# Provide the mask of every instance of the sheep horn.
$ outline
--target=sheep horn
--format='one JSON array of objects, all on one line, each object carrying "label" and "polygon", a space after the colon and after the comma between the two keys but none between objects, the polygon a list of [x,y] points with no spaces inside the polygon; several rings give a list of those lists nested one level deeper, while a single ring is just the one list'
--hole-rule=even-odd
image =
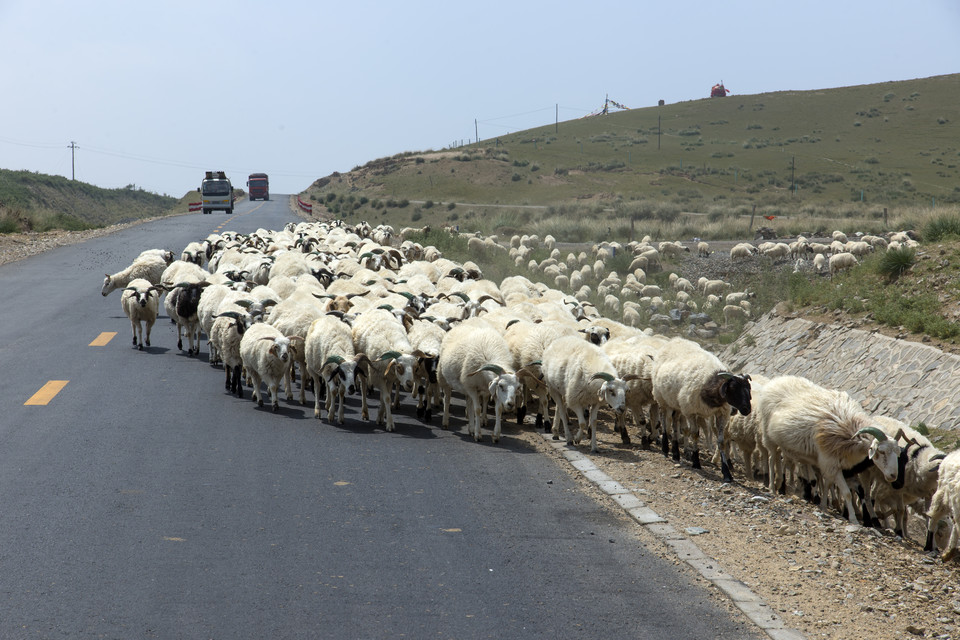
[{"label": "sheep horn", "polygon": [[377,309],[383,309],[391,312],[393,311],[393,307],[391,305],[387,304],[383,304],[379,306],[378,305]]},{"label": "sheep horn", "polygon": [[344,358],[338,355],[330,355],[324,363],[322,367],[325,367],[329,364],[333,363],[340,364],[344,362]]},{"label": "sheep horn", "polygon": [[505,328],[505,329],[509,329],[513,324],[520,322],[520,320],[518,319],[513,319],[508,322]]},{"label": "sheep horn", "polygon": [[305,338],[301,336],[297,335],[292,335],[288,336],[284,336],[289,340],[299,340],[305,342]]},{"label": "sheep horn", "polygon": [[718,377],[724,380],[728,380],[733,378],[735,377],[733,373],[725,371],[721,371],[716,374]]},{"label": "sheep horn", "polygon": [[494,373],[499,376],[504,374],[504,369],[498,365],[494,364],[486,364],[477,370],[469,374],[471,376],[475,375],[483,371],[490,371]]},{"label": "sheep horn", "polygon": [[239,313],[235,311],[228,311],[221,313],[214,316],[216,318],[223,317],[227,317],[236,320],[240,317]]},{"label": "sheep horn", "polygon": [[387,351],[380,356],[379,360],[382,361],[389,360],[393,360],[401,357],[400,353],[396,351]]},{"label": "sheep horn", "polygon": [[269,306],[274,306],[278,304],[277,301],[276,301],[271,298],[268,298],[261,301],[262,306],[266,307]]},{"label": "sheep horn", "polygon": [[640,380],[641,376],[634,374],[627,374],[622,377],[623,381],[626,382],[630,382],[636,380]]},{"label": "sheep horn", "polygon": [[876,427],[863,427],[853,435],[856,436],[863,434],[868,434],[873,436],[879,441],[886,441],[888,438],[886,434],[883,431]]},{"label": "sheep horn", "polygon": [[462,292],[454,292],[447,295],[448,299],[451,295],[459,297],[465,302],[469,302],[470,300],[469,296],[466,294]]},{"label": "sheep horn", "polygon": [[602,372],[594,373],[590,380],[602,379],[607,382],[610,382],[614,380],[614,376],[608,373]]}]

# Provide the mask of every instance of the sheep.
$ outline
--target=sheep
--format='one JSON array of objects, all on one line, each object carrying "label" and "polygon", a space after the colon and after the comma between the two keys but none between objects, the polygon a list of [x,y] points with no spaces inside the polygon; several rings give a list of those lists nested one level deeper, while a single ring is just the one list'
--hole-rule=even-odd
[{"label": "sheep", "polygon": [[826,265],[827,261],[825,255],[822,253],[817,253],[814,255],[813,262],[814,268],[817,273],[821,273]]},{"label": "sheep", "polygon": [[701,288],[703,295],[707,296],[711,294],[718,295],[722,294],[725,289],[730,287],[730,284],[722,280],[706,280],[703,284]]},{"label": "sheep", "polygon": [[168,288],[169,292],[164,302],[165,308],[172,319],[176,322],[178,338],[177,348],[182,350],[183,345],[182,334],[186,334],[189,341],[188,356],[199,355],[199,322],[198,309],[202,291],[210,283],[205,282],[181,282]]},{"label": "sheep", "polygon": [[408,331],[408,337],[414,350],[422,352],[425,356],[419,360],[414,372],[417,385],[417,417],[427,423],[432,421],[432,407],[439,406],[440,397],[436,367],[437,367],[440,348],[446,336],[446,330],[437,324],[429,321],[425,317],[414,321]]},{"label": "sheep", "polygon": [[272,412],[279,412],[278,388],[281,381],[289,369],[291,353],[299,348],[293,343],[299,339],[286,337],[274,327],[265,323],[256,323],[245,331],[240,342],[240,354],[242,363],[253,384],[252,396],[258,407],[264,406],[260,387],[262,382],[266,384],[272,401]]},{"label": "sheep", "polygon": [[[536,322],[512,321],[506,326],[505,337],[513,358],[514,365],[520,371],[532,363],[541,361],[543,352],[554,340],[565,335],[577,335],[576,326],[558,322]],[[518,424],[522,424],[527,408],[527,401],[531,393],[536,393],[539,399],[539,408],[536,415],[535,426],[538,431],[544,427],[544,417],[548,409],[548,395],[545,387],[537,375],[522,377],[523,388],[517,415]]]},{"label": "sheep", "polygon": [[[392,389],[395,383],[408,391],[412,390],[414,382],[413,374],[419,358],[411,346],[404,326],[391,312],[384,309],[373,309],[361,313],[354,323],[352,330],[355,350],[368,356],[370,360],[369,371],[369,382],[380,390],[380,401],[376,421],[378,425],[385,425],[387,432],[394,431],[395,427],[392,412]],[[361,416],[364,420],[369,420],[369,411],[367,403],[367,378],[362,378],[361,383],[361,395],[362,399]]]},{"label": "sheep", "polygon": [[848,252],[843,252],[832,255],[829,259],[829,271],[831,278],[836,274],[849,269],[859,264],[857,258],[852,254]]},{"label": "sheep", "polygon": [[735,375],[715,356],[691,341],[681,338],[673,338],[657,353],[652,373],[653,397],[662,410],[664,422],[662,446],[665,455],[668,449],[667,434],[672,431],[673,459],[679,461],[679,425],[676,414],[682,415],[687,421],[689,435],[692,440],[691,464],[694,469],[700,468],[699,445],[700,424],[712,419],[721,455],[721,471],[724,482],[733,482],[724,443],[724,429],[732,409],[748,416],[751,410],[750,375]]},{"label": "sheep", "polygon": [[520,384],[517,375],[513,370],[513,359],[506,341],[497,330],[481,326],[473,322],[456,326],[448,333],[441,346],[438,365],[438,379],[443,397],[443,411],[442,428],[448,429],[450,421],[450,404],[452,392],[457,391],[466,396],[467,423],[469,433],[479,442],[482,438],[481,428],[486,424],[486,406],[492,398],[495,405],[495,421],[492,441],[497,444],[501,437],[502,415],[504,411],[512,411],[516,403],[516,397]]},{"label": "sheep", "polygon": [[848,242],[848,239],[846,234],[838,230],[832,231],[832,240],[844,244]]},{"label": "sheep", "polygon": [[711,253],[708,242],[701,241],[697,243],[698,255],[700,257],[708,257]]},{"label": "sheep", "polygon": [[157,317],[159,306],[159,289],[145,278],[137,278],[130,281],[123,291],[121,298],[121,305],[126,316],[130,319],[133,336],[132,341],[134,346],[140,350],[144,348],[143,324],[146,324],[146,346],[150,346],[150,339],[151,331]]},{"label": "sheep", "polygon": [[[573,336],[564,336],[554,341],[544,350],[541,366],[543,381],[556,405],[556,412],[552,425],[554,439],[559,439],[559,426],[562,422],[567,444],[578,444],[589,429],[591,439],[591,451],[597,452],[597,414],[601,404],[605,402],[617,415],[623,414],[626,408],[626,386],[635,376],[618,378],[616,369],[610,359],[600,347]],[[575,436],[571,435],[567,411],[572,410],[577,418],[579,429]]]},{"label": "sheep", "polygon": [[[765,468],[767,459],[767,452],[762,443],[759,420],[760,412],[755,410],[744,416],[738,412],[730,417],[726,427],[725,444],[736,444],[741,453],[745,471],[751,480],[756,480],[756,469],[753,461],[755,452],[759,454],[759,458]],[[752,375],[751,380],[751,403],[756,407],[760,407],[764,387],[770,380],[763,375]]]},{"label": "sheep", "polygon": [[771,262],[775,263],[779,260],[786,258],[790,255],[790,246],[784,243],[777,243],[761,252],[765,257],[770,258]]},{"label": "sheep", "polygon": [[[324,312],[318,304],[302,302],[296,298],[288,298],[275,306],[270,314],[269,323],[278,329],[284,336],[298,336],[304,341],[311,325],[316,319],[322,316]],[[292,354],[290,372],[285,378],[286,400],[292,399],[291,380],[294,364],[299,364],[301,376],[299,394],[299,404],[304,405],[306,401],[305,396],[306,378],[305,372],[304,349],[298,349]]]},{"label": "sheep", "polygon": [[739,305],[728,304],[723,307],[723,311],[725,326],[730,326],[734,324],[746,322],[750,317],[749,310]]},{"label": "sheep", "polygon": [[731,248],[730,253],[730,259],[733,261],[752,257],[755,252],[755,250],[753,246],[747,243],[740,243]]},{"label": "sheep", "polygon": [[770,491],[775,493],[782,474],[783,462],[816,466],[825,482],[833,485],[845,505],[850,524],[858,524],[848,483],[857,485],[856,476],[871,464],[877,467],[887,482],[896,481],[900,448],[896,441],[888,437],[858,403],[843,392],[825,389],[804,378],[793,376],[782,376],[773,379],[764,387],[761,402],[758,407],[762,441],[768,452],[769,483]]},{"label": "sheep", "polygon": [[105,297],[115,289],[126,287],[135,279],[143,279],[154,285],[160,284],[162,274],[169,264],[164,255],[168,252],[162,252],[158,250],[149,250],[141,253],[131,264],[121,271],[114,274],[106,274],[101,289],[101,295]]},{"label": "sheep", "polygon": [[253,318],[239,305],[229,303],[222,306],[223,310],[215,315],[208,334],[211,353],[216,353],[223,364],[225,375],[225,388],[228,393],[236,394],[239,399],[243,397],[241,374],[242,360],[240,354],[240,343],[245,332],[254,322]]},{"label": "sheep", "polygon": [[[874,421],[888,436],[897,442],[904,441],[898,456],[898,477],[893,483],[886,483],[872,466],[865,474],[865,480],[870,485],[870,496],[873,502],[872,517],[876,518],[877,513],[894,515],[894,533],[907,540],[909,534],[907,526],[908,507],[919,502],[924,505],[922,512],[926,511],[927,506],[937,488],[938,469],[945,454],[939,450],[921,433],[898,420],[884,416],[875,416]],[[878,527],[882,526],[880,519],[874,519],[871,524]]]},{"label": "sheep", "polygon": [[365,354],[356,354],[354,346],[351,327],[340,319],[333,315],[324,315],[315,319],[308,329],[304,344],[305,375],[309,375],[313,379],[315,400],[314,415],[315,419],[321,419],[321,390],[326,387],[326,399],[327,421],[331,422],[336,399],[337,422],[344,425],[345,394],[355,394],[355,377],[366,375],[365,365],[368,361]]},{"label": "sheep", "polygon": [[955,450],[945,456],[940,465],[938,487],[933,496],[928,514],[928,527],[925,551],[935,552],[934,533],[940,521],[948,514],[952,520],[951,534],[946,548],[941,556],[942,562],[947,562],[956,556],[960,539],[960,450]]},{"label": "sheep", "polygon": [[[615,367],[618,376],[622,378],[628,375],[635,376],[636,383],[627,386],[625,394],[625,407],[632,413],[635,423],[647,425],[641,432],[641,448],[647,449],[652,441],[652,429],[658,418],[658,413],[655,408],[652,392],[652,369],[655,355],[667,340],[659,337],[635,336],[628,338],[614,338],[603,345],[603,350]],[[631,444],[624,414],[617,415],[617,427],[620,431],[623,444]]]}]

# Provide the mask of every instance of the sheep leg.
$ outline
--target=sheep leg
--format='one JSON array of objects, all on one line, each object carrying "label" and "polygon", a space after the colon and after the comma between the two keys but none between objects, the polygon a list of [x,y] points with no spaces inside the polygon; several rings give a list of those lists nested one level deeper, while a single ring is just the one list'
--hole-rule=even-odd
[{"label": "sheep leg", "polygon": [[[238,364],[233,367],[233,387],[232,391],[236,391],[235,392],[238,398],[243,398],[243,387],[241,379],[241,366]],[[229,367],[225,367],[225,369]]]},{"label": "sheep leg", "polygon": [[154,322],[149,320],[145,322],[146,326],[146,346],[151,346],[151,335],[152,327]]},{"label": "sheep leg", "polygon": [[[318,376],[314,376],[315,392],[315,398],[314,415],[315,419],[321,419],[321,401],[319,397],[318,388],[319,390],[320,381]],[[328,409],[328,419],[329,417],[329,407]]]},{"label": "sheep leg", "polygon": [[622,443],[630,446],[631,442],[626,423],[626,413],[624,412],[615,416],[615,427],[620,433]]},{"label": "sheep leg", "polygon": [[732,483],[733,479],[731,473],[731,465],[728,451],[725,445],[725,431],[726,421],[725,417],[715,417],[717,440],[717,448],[720,453],[721,463],[722,483]]},{"label": "sheep leg", "polygon": [[[345,396],[346,389],[342,386],[337,390],[338,412],[338,423],[342,425],[344,424]],[[328,421],[329,419],[329,413],[328,415]]]},{"label": "sheep leg", "polygon": [[691,456],[691,465],[693,469],[702,469],[701,465],[699,453],[700,419],[696,418],[687,418],[688,436],[690,440]]},{"label": "sheep leg", "polygon": [[271,398],[272,406],[272,412],[277,413],[279,410],[279,403],[278,399],[279,395],[279,380],[276,383],[268,385],[269,390]]},{"label": "sheep leg", "polygon": [[369,421],[368,394],[368,390],[366,378],[362,377],[360,382],[361,396],[361,416],[362,420]]},{"label": "sheep leg", "polygon": [[599,409],[599,405],[593,405],[589,410],[588,426],[591,433],[591,451],[595,453],[598,452],[597,435],[597,417]]},{"label": "sheep leg", "polygon": [[228,393],[232,393],[233,387],[231,377],[232,372],[230,367],[224,367],[225,373],[225,389]]}]

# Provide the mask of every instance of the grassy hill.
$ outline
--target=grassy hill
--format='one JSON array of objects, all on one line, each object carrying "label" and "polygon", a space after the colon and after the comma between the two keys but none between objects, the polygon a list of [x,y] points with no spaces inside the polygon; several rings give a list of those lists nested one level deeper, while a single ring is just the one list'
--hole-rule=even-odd
[{"label": "grassy hill", "polygon": [[[753,214],[794,221],[795,232],[839,225],[826,221],[847,220],[856,227],[916,226],[917,211],[960,204],[960,104],[954,99],[960,86],[960,74],[816,91],[789,91],[699,100],[631,110],[563,122],[482,141],[455,150],[410,152],[372,161],[349,172],[332,174],[315,182],[301,197],[326,205],[331,215],[402,225],[451,224],[488,233],[525,229],[554,220],[539,230],[589,240],[592,234],[622,232],[630,222],[676,223],[681,214],[698,213],[702,218],[670,229],[682,236],[691,230],[704,237],[718,237],[708,222],[730,230],[729,220]],[[566,228],[571,218],[589,219],[589,223]]]},{"label": "grassy hill", "polygon": [[105,189],[63,177],[24,171],[0,170],[0,233],[24,231],[45,231],[51,229],[81,230],[161,215],[186,210],[185,200],[197,194],[188,194],[182,199],[159,195],[131,187],[120,189]]}]

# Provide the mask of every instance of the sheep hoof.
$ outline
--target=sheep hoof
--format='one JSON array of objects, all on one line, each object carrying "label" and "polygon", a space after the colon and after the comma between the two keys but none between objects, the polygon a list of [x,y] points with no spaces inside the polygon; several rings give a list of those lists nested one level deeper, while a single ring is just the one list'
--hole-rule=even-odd
[{"label": "sheep hoof", "polygon": [[141,345],[138,345],[138,350],[143,351],[144,349],[144,348],[143,344],[139,344]]},{"label": "sheep hoof", "polygon": [[646,450],[648,450],[651,444],[651,442],[650,438],[646,436],[642,436],[641,439],[640,445],[641,449]]},{"label": "sheep hoof", "polygon": [[243,398],[243,394],[242,387],[238,387],[237,390],[237,397],[242,399]]},{"label": "sheep hoof", "polygon": [[535,427],[538,431],[540,430],[544,430],[544,419],[542,414],[537,414],[535,423]]},{"label": "sheep hoof", "polygon": [[691,455],[691,467],[694,469],[702,469],[699,455],[699,451],[694,451]]},{"label": "sheep hoof", "polygon": [[430,423],[432,419],[432,410],[428,409],[425,412],[424,416],[424,420],[426,423]]},{"label": "sheep hoof", "polygon": [[418,419],[423,420],[425,413],[425,407],[419,406],[418,406],[416,410],[416,415]]},{"label": "sheep hoof", "polygon": [[953,548],[948,551],[944,552],[941,556],[941,562],[948,562],[952,560],[957,554],[957,548]]},{"label": "sheep hoof", "polygon": [[559,435],[554,434],[552,437],[553,440],[557,441],[561,440],[560,439]]},{"label": "sheep hoof", "polygon": [[631,440],[628,431],[625,425],[621,430],[621,439],[623,444],[627,445],[631,445]]},{"label": "sheep hoof", "polygon": [[935,552],[933,541],[934,542],[933,536],[933,532],[928,531],[926,540],[925,545],[923,551],[926,552]]},{"label": "sheep hoof", "polygon": [[151,343],[149,339],[147,339],[146,344],[147,347],[151,346]]},{"label": "sheep hoof", "polygon": [[257,405],[258,407],[262,407],[263,406],[263,402],[262,399],[258,398],[257,401]]},{"label": "sheep hoof", "polygon": [[272,411],[273,413],[277,413],[279,410],[279,405],[277,404],[273,404],[272,407]]}]

